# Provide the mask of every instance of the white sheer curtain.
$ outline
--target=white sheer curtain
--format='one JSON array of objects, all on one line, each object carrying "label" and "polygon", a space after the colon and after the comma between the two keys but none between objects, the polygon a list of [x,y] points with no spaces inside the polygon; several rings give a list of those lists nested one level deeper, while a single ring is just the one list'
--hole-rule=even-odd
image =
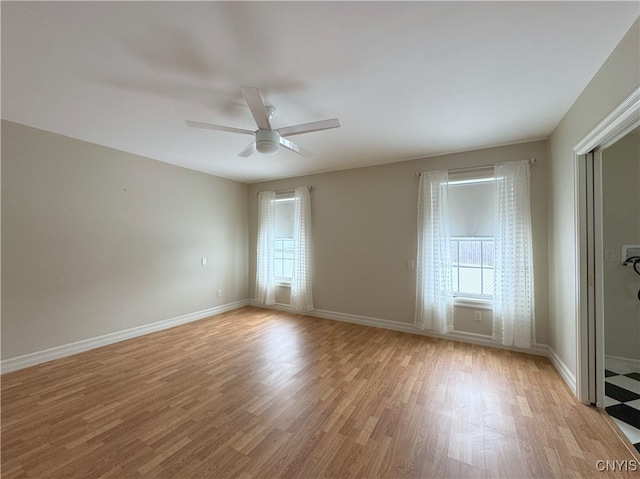
[{"label": "white sheer curtain", "polygon": [[496,188],[495,223],[495,255],[493,340],[500,341],[503,345],[529,348],[535,344],[534,304],[534,295],[529,174],[530,165],[528,161],[500,163],[495,166]]},{"label": "white sheer curtain", "polygon": [[311,222],[310,199],[310,192],[308,187],[300,187],[295,189],[294,235],[294,264],[291,285],[291,299],[290,303],[292,307],[299,311],[313,310],[311,267]]},{"label": "white sheer curtain", "polygon": [[275,275],[274,252],[275,222],[275,200],[276,196],[274,191],[264,191],[258,193],[258,224],[257,245],[256,278],[256,289],[255,296],[257,303],[270,305],[275,303]]},{"label": "white sheer curtain", "polygon": [[416,271],[417,277],[415,323],[419,328],[433,331],[444,334],[453,330],[452,266],[449,235],[448,214],[448,174],[446,170],[425,172],[420,175],[418,210],[418,245]]}]

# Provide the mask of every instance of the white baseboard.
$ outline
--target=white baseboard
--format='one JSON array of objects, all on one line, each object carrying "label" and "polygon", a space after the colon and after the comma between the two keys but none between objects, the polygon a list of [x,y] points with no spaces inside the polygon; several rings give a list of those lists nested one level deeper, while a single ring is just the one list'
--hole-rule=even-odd
[{"label": "white baseboard", "polygon": [[[303,313],[310,316],[346,322],[396,331],[422,335],[492,347],[548,357],[574,395],[576,395],[576,377],[551,347],[545,344],[537,344],[532,348],[523,348],[507,347],[493,340],[491,336],[459,331],[454,331],[448,334],[439,334],[421,330],[413,324],[357,315],[323,310],[314,310]],[[249,303],[254,306],[290,312],[299,313],[286,305],[279,304],[266,306],[250,299]]]},{"label": "white baseboard", "polygon": [[557,354],[550,346],[544,345],[544,347],[546,350],[546,355],[550,360],[565,382],[572,392],[576,397],[578,396],[577,391],[577,384],[575,375],[571,371],[567,366]]},{"label": "white baseboard", "polygon": [[[573,393],[576,394],[576,380],[574,375],[556,353],[548,345],[540,344],[528,349],[506,347],[492,340],[490,336],[458,331],[443,335],[421,330],[413,324],[345,313],[322,310],[314,310],[302,313],[286,305],[277,304],[268,306],[262,305],[253,300],[242,300],[184,315],[113,333],[56,347],[1,361],[0,368],[2,373],[14,371],[110,344],[162,330],[209,317],[249,305],[333,320],[402,332],[458,341],[538,355],[547,356],[558,371]],[[631,365],[636,368],[632,371],[640,371],[640,360],[627,360],[625,364],[627,368]],[[614,358],[619,360],[625,358]]]},{"label": "white baseboard", "polygon": [[[398,331],[457,341],[465,342],[479,345],[548,357],[574,395],[577,393],[575,376],[553,349],[545,344],[537,344],[531,348],[507,347],[493,340],[491,336],[459,331],[454,331],[447,334],[439,334],[421,330],[412,324],[392,321],[376,318],[372,318],[348,314],[318,310],[314,310],[304,314],[319,317],[337,320]],[[640,369],[640,360],[637,365]]]},{"label": "white baseboard", "polygon": [[397,331],[450,340],[509,350],[531,354],[547,356],[546,350],[543,345],[532,348],[525,348],[507,347],[493,340],[491,336],[480,334],[461,331],[455,331],[445,334],[440,334],[429,331],[422,330],[413,324],[350,314],[333,312],[322,310],[315,310],[305,313],[312,316],[364,325]]},{"label": "white baseboard", "polygon": [[248,299],[248,305],[257,307],[265,309],[269,309],[287,312],[302,314],[308,314],[307,312],[301,313],[293,308],[287,305],[278,303],[271,305],[267,305],[259,303],[253,299]]},{"label": "white baseboard", "polygon": [[494,341],[491,336],[460,331],[456,331],[446,334],[439,334],[428,331],[421,330],[413,324],[365,316],[316,309],[302,313],[282,304],[268,305],[260,304],[253,300],[248,301],[253,306],[301,314],[309,316],[357,324],[402,332],[470,343],[485,346],[544,356],[548,356],[548,346],[544,345],[537,345],[532,348],[520,348],[503,346],[502,344]]},{"label": "white baseboard", "polygon": [[55,347],[40,351],[0,361],[0,369],[3,374],[82,352],[151,333],[209,317],[249,305],[248,300],[241,300],[177,317],[159,321],[125,330],[112,333],[93,338]]},{"label": "white baseboard", "polygon": [[605,355],[605,368],[610,369],[616,372],[624,374],[631,373],[640,373],[640,359],[627,358],[608,355]]}]

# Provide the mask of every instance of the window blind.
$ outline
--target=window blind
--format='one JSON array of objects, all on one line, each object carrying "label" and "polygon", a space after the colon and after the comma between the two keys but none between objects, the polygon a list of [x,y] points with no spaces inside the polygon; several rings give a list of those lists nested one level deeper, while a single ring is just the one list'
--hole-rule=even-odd
[{"label": "window blind", "polygon": [[463,182],[449,181],[449,202],[450,234],[454,237],[494,237],[495,193],[495,181],[488,180],[481,182]]}]

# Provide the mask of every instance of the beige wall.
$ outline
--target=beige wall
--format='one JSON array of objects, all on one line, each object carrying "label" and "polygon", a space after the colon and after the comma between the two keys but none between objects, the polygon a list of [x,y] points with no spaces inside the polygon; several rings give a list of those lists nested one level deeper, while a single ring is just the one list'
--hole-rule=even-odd
[{"label": "beige wall", "polygon": [[[2,121],[2,358],[10,358],[211,308],[247,298],[247,185],[8,122]],[[201,257],[208,257],[208,267],[200,266]],[[221,298],[215,297],[218,289],[224,290]]]},{"label": "beige wall", "polygon": [[[576,343],[575,210],[573,146],[640,84],[640,25],[636,22],[551,135],[548,142],[534,142],[372,167],[246,185],[2,121],[2,358],[9,358],[253,297],[255,276],[256,190],[283,189],[299,185],[313,185],[314,259],[314,294],[316,309],[411,323],[415,297],[415,272],[406,268],[407,261],[415,259],[417,183],[414,173],[430,169],[457,168],[535,157],[540,161],[532,170],[532,206],[536,287],[537,340],[549,344],[572,373],[576,374]],[[489,334],[490,318],[486,312],[482,323],[470,323],[468,310],[457,308],[456,329]],[[201,256],[209,257],[209,267],[199,266]],[[217,288],[224,291],[223,298],[215,298]]]},{"label": "beige wall", "polygon": [[578,207],[575,194],[575,169],[573,149],[599,122],[622,102],[640,83],[640,25],[637,20],[585,89],[550,136],[548,143],[549,153],[548,185],[549,189],[549,293],[549,335],[551,347],[572,373],[576,374],[577,345],[576,328],[577,315],[576,292],[578,285],[576,275],[576,230],[575,213]]},{"label": "beige wall", "polygon": [[[640,302],[637,295],[640,288],[640,279],[631,266],[622,266],[621,261],[621,249],[624,244],[640,245],[640,127],[603,151],[602,155],[603,227],[603,247],[605,251],[604,265],[604,300],[605,354],[623,358],[640,359]],[[607,251],[612,255],[608,260]]]},{"label": "beige wall", "polygon": [[[307,185],[312,186],[313,259],[314,263],[313,283],[314,305],[316,309],[408,323],[412,323],[415,303],[415,270],[407,269],[407,261],[416,259],[418,181],[414,173],[427,170],[488,165],[503,161],[520,160],[535,157],[538,161],[531,171],[532,211],[534,238],[537,338],[540,343],[547,343],[547,309],[548,299],[546,191],[547,171],[546,142],[539,141],[437,157],[252,184],[249,189],[249,297],[255,297],[255,256],[257,213],[256,191],[277,190]],[[482,334],[491,334],[491,314],[483,311],[483,322],[473,322],[472,314],[464,308],[456,308],[455,329]]]}]

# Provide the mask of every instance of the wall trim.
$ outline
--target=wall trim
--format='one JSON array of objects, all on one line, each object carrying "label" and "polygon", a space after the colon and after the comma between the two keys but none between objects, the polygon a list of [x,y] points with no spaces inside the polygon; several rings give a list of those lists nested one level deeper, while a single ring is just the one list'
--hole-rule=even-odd
[{"label": "wall trim", "polygon": [[[575,319],[576,337],[576,397],[582,402],[587,404],[603,400],[603,377],[596,377],[596,370],[602,367],[604,352],[604,343],[601,336],[594,341],[590,329],[604,331],[603,319],[600,313],[588,303],[589,294],[599,300],[599,285],[590,286],[588,279],[589,273],[585,266],[594,260],[588,256],[595,254],[588,247],[587,237],[589,233],[588,227],[589,219],[587,209],[587,168],[586,155],[593,150],[600,151],[606,148],[640,125],[640,86],[634,89],[618,106],[605,117],[573,147],[574,195],[576,207],[574,208],[575,280],[576,285],[575,298],[577,307]],[[595,236],[602,233],[595,231]],[[589,344],[594,344],[592,350]]]},{"label": "wall trim", "polygon": [[265,305],[258,303],[254,300],[249,300],[250,305],[267,309],[271,309],[326,319],[334,320],[391,330],[468,343],[484,346],[543,356],[547,357],[558,372],[573,394],[576,395],[576,377],[555,351],[549,345],[537,343],[534,347],[526,349],[524,348],[508,347],[494,341],[491,336],[474,333],[455,331],[444,335],[421,330],[412,324],[358,315],[316,309],[302,313],[286,305],[279,304],[271,305]]},{"label": "wall trim", "polygon": [[257,307],[295,313],[315,317],[345,322],[395,331],[475,344],[484,346],[549,357],[549,346],[542,344],[538,344],[531,348],[526,348],[508,347],[494,341],[490,335],[486,335],[460,331],[456,331],[446,334],[440,334],[422,330],[411,323],[401,322],[378,318],[339,312],[315,309],[310,311],[302,312],[296,310],[286,305],[279,304],[269,305],[264,305],[259,303],[254,300],[249,300],[250,305]]},{"label": "wall trim", "polygon": [[[461,342],[531,354],[548,357],[561,376],[575,395],[576,379],[570,370],[550,346],[543,344],[537,344],[532,348],[518,348],[505,346],[492,340],[491,336],[460,331],[454,331],[448,334],[439,334],[419,329],[413,324],[359,315],[323,310],[316,310],[301,312],[284,304],[262,305],[251,299],[245,299],[184,315],[76,342],[0,361],[0,369],[2,374],[22,369],[89,350],[203,319],[247,306],[251,306],[349,323]],[[640,372],[640,361],[636,360],[636,366]]]},{"label": "wall trim", "polygon": [[[576,377],[553,349],[548,345],[539,343],[531,348],[508,347],[494,341],[491,336],[468,332],[456,331],[446,334],[439,334],[421,330],[412,324],[342,313],[319,310],[314,310],[304,314],[312,316],[348,322],[398,331],[456,341],[464,342],[489,347],[548,357],[551,362],[573,394],[576,395]],[[284,310],[293,310],[285,307]],[[258,306],[264,305],[254,304]]]},{"label": "wall trim", "polygon": [[604,149],[610,146],[638,126],[640,126],[640,87],[638,87],[583,138],[574,148],[575,155],[584,155],[594,149]]},{"label": "wall trim", "polygon": [[547,356],[546,345],[537,345],[532,348],[521,348],[504,346],[500,343],[494,341],[490,335],[486,335],[455,330],[450,333],[444,334],[440,334],[429,331],[422,330],[411,323],[407,323],[383,319],[322,310],[314,310],[304,314],[327,319],[336,320],[408,333],[461,342],[531,354],[545,356]]},{"label": "wall trim", "polygon": [[120,331],[43,350],[12,358],[5,359],[0,362],[0,370],[2,374],[22,369],[39,364],[75,354],[111,344],[133,338],[170,328],[187,323],[203,319],[246,306],[249,304],[248,300],[241,300],[200,311],[143,325]]},{"label": "wall trim", "polygon": [[628,358],[613,356],[609,355],[605,355],[605,368],[609,369],[610,368],[616,372],[620,372],[624,374],[633,372],[640,373],[640,359]]},{"label": "wall trim", "polygon": [[572,373],[570,369],[564,362],[560,357],[550,346],[546,345],[539,345],[546,349],[546,354],[573,394],[577,397],[577,387],[576,376]]}]

